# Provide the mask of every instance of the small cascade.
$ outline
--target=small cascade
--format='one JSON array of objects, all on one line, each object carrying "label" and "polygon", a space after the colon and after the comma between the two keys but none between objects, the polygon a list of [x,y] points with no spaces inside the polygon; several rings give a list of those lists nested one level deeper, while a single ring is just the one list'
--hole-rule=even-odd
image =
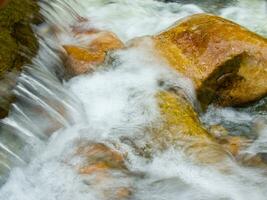
[{"label": "small cascade", "polygon": [[[68,79],[64,75],[64,61],[62,44],[81,44],[86,39],[77,37],[70,31],[79,24],[87,28],[113,31],[127,45],[132,43],[134,38],[159,33],[183,17],[204,12],[205,8],[200,5],[150,0],[90,0],[86,1],[70,0],[40,0],[41,13],[45,19],[44,23],[35,28],[40,47],[37,55],[29,65],[25,66],[13,91],[17,99],[11,106],[9,116],[0,121],[0,199],[11,200],[92,200],[104,199],[101,192],[113,188],[132,188],[135,192],[131,198],[141,200],[155,199],[186,200],[251,200],[265,200],[267,178],[263,170],[243,167],[231,162],[233,170],[229,173],[223,173],[210,167],[198,166],[188,160],[182,152],[170,146],[165,152],[152,151],[150,142],[151,138],[147,133],[160,118],[159,110],[155,97],[156,93],[170,87],[183,91],[189,103],[197,107],[196,95],[191,81],[172,71],[167,64],[150,51],[154,44],[146,38],[139,47],[122,49],[109,52],[106,60],[94,73],[81,75]],[[251,139],[257,138],[244,154],[266,153],[267,148],[266,141],[266,112],[257,112],[257,104],[249,109],[241,108],[217,108],[211,105],[200,119],[207,127],[221,123],[235,135],[252,135]],[[84,175],[76,165],[84,160],[76,154],[83,148],[77,150],[77,144],[101,144],[127,155],[122,171],[112,173],[111,178],[102,185],[101,180]],[[263,35],[267,36],[266,11],[267,2],[262,0],[248,1],[239,0],[213,12],[217,14],[237,22]],[[118,194],[127,195],[132,190],[121,190]],[[137,150],[146,149],[142,155]]]},{"label": "small cascade", "polygon": [[[4,179],[10,170],[15,166],[22,166],[29,162],[31,157],[43,147],[46,143],[51,134],[57,130],[72,126],[77,118],[82,119],[83,112],[81,104],[78,100],[72,97],[64,88],[60,79],[62,70],[61,60],[49,44],[49,42],[40,39],[40,51],[37,57],[33,60],[31,65],[25,67],[17,82],[17,86],[13,91],[16,97],[16,102],[11,106],[9,116],[1,121],[1,141],[0,145],[1,153],[1,174]],[[68,115],[72,112],[72,116]],[[47,62],[47,57],[50,60]]]}]

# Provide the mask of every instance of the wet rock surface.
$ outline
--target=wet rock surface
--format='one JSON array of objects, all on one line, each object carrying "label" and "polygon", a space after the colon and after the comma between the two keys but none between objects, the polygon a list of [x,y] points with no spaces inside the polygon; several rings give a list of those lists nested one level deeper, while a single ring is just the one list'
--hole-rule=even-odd
[{"label": "wet rock surface", "polygon": [[[152,143],[149,142],[148,146],[138,150],[144,157],[149,157],[150,152],[152,146],[156,146],[157,150],[163,150],[170,146],[181,149],[188,156],[194,161],[204,164],[217,164],[224,161],[232,156],[237,158],[246,141],[239,137],[234,137],[230,136],[223,126],[219,127],[211,127],[211,131],[206,129],[199,119],[198,115],[193,106],[183,94],[171,90],[158,92],[155,97],[158,102],[159,109],[161,113],[161,122],[157,121],[154,127],[149,130],[152,137]],[[221,56],[222,66],[218,60],[207,60],[206,69],[202,66],[197,65],[201,56],[200,56],[206,49],[199,53],[201,46],[194,46],[196,41],[193,40],[192,45],[187,41],[178,48],[174,47],[167,41],[162,42],[162,37],[168,40],[168,31],[161,33],[164,35],[155,36],[155,41],[160,43],[157,45],[170,45],[168,46],[158,46],[162,51],[162,55],[172,59],[174,67],[181,67],[176,70],[183,73],[193,79],[197,88],[201,91],[203,87],[213,87],[214,93],[218,90],[219,86],[223,85],[225,81],[237,74],[240,67],[239,54],[232,59],[224,55],[220,55],[223,51],[215,52],[218,57]],[[65,58],[68,61],[65,66],[68,72],[71,76],[75,76],[94,71],[97,65],[103,63],[107,52],[111,50],[123,48],[124,46],[116,36],[112,33],[104,31],[97,33],[101,35],[88,42],[88,45],[63,45],[64,48],[67,53]],[[99,169],[104,170],[108,167],[102,162],[89,167],[83,168],[81,173],[85,173]],[[142,39],[137,38],[131,42],[127,48],[134,48],[142,43]],[[196,17],[202,17],[215,18],[215,20],[224,20],[214,16],[204,15],[200,15]],[[182,57],[171,57],[172,53]],[[215,98],[216,94],[212,94],[211,98]],[[182,52],[189,57],[183,56]],[[214,55],[210,53],[209,58]],[[221,76],[215,74],[217,73],[222,75]],[[227,75],[231,72],[231,76]],[[205,95],[209,94],[205,91]],[[204,59],[208,58],[205,55]],[[209,66],[214,67],[210,69]],[[240,27],[241,30],[245,31]]]},{"label": "wet rock surface", "polygon": [[[35,54],[38,48],[37,40],[35,36],[31,27],[31,23],[36,22],[37,17],[39,9],[37,5],[37,1],[33,0],[28,0],[24,1],[20,0],[13,0],[9,1],[1,1],[0,4],[0,59],[0,80],[1,84],[0,99],[1,104],[0,107],[0,119],[6,116],[8,112],[10,102],[13,98],[11,92],[11,90],[15,83],[14,79],[21,69],[21,68],[25,63],[30,62],[30,58]],[[12,82],[6,75],[12,73]]]},{"label": "wet rock surface", "polygon": [[123,48],[124,44],[120,40],[114,33],[106,31],[99,31],[92,33],[88,31],[84,31],[75,34],[81,37],[83,35],[91,37],[86,44],[80,46],[74,45],[64,45],[63,47],[65,50],[66,55],[65,58],[65,71],[66,77],[70,77],[85,73],[91,72],[95,70],[97,66],[103,63],[105,59],[108,52],[117,49]]},{"label": "wet rock surface", "polygon": [[[132,190],[131,185],[128,180],[130,173],[125,164],[125,156],[121,153],[102,143],[96,143],[84,142],[84,144],[79,144],[80,146],[77,151],[77,155],[83,158],[85,158],[83,166],[78,166],[79,173],[83,175],[88,177],[93,176],[87,182],[87,184],[95,188],[100,187],[101,189],[100,195],[102,199],[129,199],[132,194]],[[119,180],[124,180],[125,184],[119,184],[118,177],[119,175]]]},{"label": "wet rock surface", "polygon": [[156,48],[163,58],[165,58],[170,65],[180,73],[193,80],[197,92],[198,98],[204,108],[209,104],[213,102],[225,106],[241,106],[261,98],[267,94],[267,88],[264,83],[266,79],[267,55],[267,40],[264,38],[228,20],[216,16],[205,14],[197,14],[181,20],[167,30],[154,37]]},{"label": "wet rock surface", "polygon": [[[9,117],[3,121],[9,131],[24,139],[20,146],[38,147],[33,159],[24,167],[15,169],[1,191],[4,199],[58,199],[92,199],[94,195],[98,199],[175,199],[179,198],[200,199],[264,199],[266,180],[261,180],[261,174],[243,167],[253,164],[258,168],[266,154],[238,158],[241,152],[254,142],[238,136],[233,136],[231,129],[225,130],[223,121],[209,120],[207,124],[199,119],[198,109],[193,106],[197,104],[191,82],[168,68],[168,66],[154,54],[151,38],[139,49],[129,47],[112,53],[107,48],[98,54],[98,49],[111,44],[110,40],[101,39],[91,47],[93,36],[84,45],[73,42],[73,46],[58,49],[66,52],[68,57],[78,62],[73,62],[74,70],[82,66],[84,62],[94,69],[87,71],[78,71],[77,75],[95,71],[95,74],[82,75],[69,81],[57,80],[56,75],[46,76],[45,68],[49,74],[54,66],[53,57],[61,69],[65,68],[58,56],[59,51],[46,55],[44,60],[38,58],[32,67],[37,68],[37,75],[26,73],[33,68],[27,68],[19,80],[17,94],[30,93],[24,96],[28,101],[13,105]],[[207,79],[204,85],[211,88],[214,84],[223,85],[226,80],[230,80],[239,72],[240,64],[244,58],[242,54],[223,62],[222,67],[226,72],[214,79]],[[61,19],[49,12],[52,20],[56,19],[59,29],[65,22],[65,14]],[[121,37],[130,30],[119,27],[119,32],[110,28]],[[155,11],[149,3],[148,10],[152,9],[151,18],[162,6],[156,7]],[[52,1],[51,9],[61,8],[57,1]],[[226,119],[239,118],[238,114],[234,116],[227,111]],[[147,12],[141,0],[141,18]],[[53,42],[61,48],[64,43],[58,38]],[[63,35],[62,40],[67,42],[70,28]],[[109,16],[103,19],[108,26],[113,19]],[[11,146],[6,146],[15,153],[22,152]],[[88,13],[95,12],[103,17],[101,12],[94,8]],[[2,158],[0,153],[0,158],[11,167],[16,166]],[[92,52],[96,52],[93,64],[90,58]],[[121,12],[114,1],[116,15]],[[198,51],[190,46],[187,50],[192,52]],[[3,144],[13,144],[9,140],[5,143],[0,139]],[[90,34],[95,34],[98,30],[92,30]],[[232,168],[226,167],[229,163],[233,164]],[[43,65],[35,66],[40,60]],[[142,35],[147,35],[146,31],[141,31]],[[220,108],[213,106],[224,111],[228,108]],[[261,123],[256,128],[261,130]],[[134,7],[134,15],[138,7]],[[39,145],[40,139],[45,141]],[[26,151],[27,157],[32,156]],[[19,130],[9,130],[14,127]],[[164,12],[159,15],[163,18]],[[241,120],[237,123],[246,123]],[[148,24],[152,24],[149,18]]]},{"label": "wet rock surface", "polygon": [[224,148],[218,144],[213,135],[208,132],[201,123],[199,119],[197,114],[191,104],[184,99],[182,95],[176,94],[172,92],[162,91],[157,94],[156,97],[158,101],[162,119],[161,125],[154,129],[152,134],[153,140],[160,144],[159,147],[164,149],[165,148],[172,146],[179,149],[185,153],[185,155],[192,159],[193,163],[194,162],[205,164],[217,164],[227,159],[227,154]]}]

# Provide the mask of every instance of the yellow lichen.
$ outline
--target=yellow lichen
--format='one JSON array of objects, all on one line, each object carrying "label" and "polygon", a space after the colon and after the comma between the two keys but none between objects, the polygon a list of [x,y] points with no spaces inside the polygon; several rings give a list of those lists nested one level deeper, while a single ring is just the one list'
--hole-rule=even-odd
[{"label": "yellow lichen", "polygon": [[190,103],[181,96],[171,92],[166,91],[162,91],[158,93],[157,92],[156,96],[161,114],[162,122],[160,126],[156,126],[152,131],[152,140],[157,143],[162,150],[166,149],[168,147],[172,146],[182,151],[190,158],[198,163],[207,164],[215,164],[219,163],[223,161],[228,157],[228,153],[224,150],[222,146],[218,144],[214,137],[205,129],[198,118],[197,114],[194,110]]},{"label": "yellow lichen", "polygon": [[189,102],[182,97],[173,93],[164,91],[157,93],[156,98],[158,99],[159,105],[160,110],[164,121],[164,129],[177,130],[182,130],[182,134],[190,136],[205,137],[210,137],[210,136],[207,131],[203,128],[198,118],[197,114],[192,107]]}]

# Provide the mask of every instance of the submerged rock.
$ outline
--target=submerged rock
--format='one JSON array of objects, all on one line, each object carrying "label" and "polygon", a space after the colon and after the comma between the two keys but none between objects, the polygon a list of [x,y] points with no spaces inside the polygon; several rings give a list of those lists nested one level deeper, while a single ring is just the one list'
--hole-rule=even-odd
[{"label": "submerged rock", "polygon": [[125,163],[123,154],[102,143],[91,143],[85,142],[82,144],[80,144],[76,154],[84,160],[83,165],[78,165],[78,170],[83,176],[87,176],[91,177],[87,183],[97,191],[100,192],[101,199],[116,199],[121,200],[130,198],[132,194],[131,184],[128,179],[129,179],[130,175]]},{"label": "submerged rock", "polygon": [[125,164],[123,155],[119,152],[101,143],[95,143],[93,144],[85,144],[80,146],[77,152],[78,155],[81,155],[85,157],[85,165],[84,167],[80,167],[79,172],[83,174],[91,174],[92,172],[105,170],[108,169],[122,169],[126,170],[127,169]]},{"label": "submerged rock", "polygon": [[217,103],[223,106],[240,106],[259,99],[267,94],[267,87],[265,83],[267,79],[267,39],[260,36],[230,21],[217,16],[205,14],[197,14],[184,19],[178,22],[167,30],[153,37],[155,44],[157,50],[162,57],[166,59],[169,64],[180,73],[193,80],[197,92],[198,98],[204,107],[213,102]]},{"label": "submerged rock", "polygon": [[[168,30],[152,37],[154,41],[157,52],[168,61],[170,65],[180,73],[193,80],[199,99],[204,107],[212,102],[216,102],[222,105],[240,105],[260,98],[267,93],[267,87],[261,84],[267,74],[263,71],[267,65],[267,43],[265,39],[245,29],[234,23],[216,16],[204,14],[195,15],[183,20]],[[180,149],[189,157],[198,163],[207,164],[219,164],[238,156],[240,151],[247,142],[247,140],[239,137],[234,137],[228,136],[223,128],[213,128],[213,132],[209,132],[200,121],[197,113],[192,106],[184,96],[173,91],[161,91],[156,94],[162,121],[156,122],[149,132],[151,133],[152,140],[148,147],[156,146],[156,150],[164,150],[171,146]],[[112,33],[104,31],[93,30],[93,31],[76,32],[77,35],[90,35],[90,40],[82,45],[63,45],[66,52],[66,70],[69,75],[74,76],[93,71],[96,66],[104,62],[107,52],[111,50],[123,48],[123,43]],[[99,161],[79,169],[82,174],[89,174],[101,171],[104,171],[115,168],[105,161]],[[142,44],[142,38],[137,38],[128,43],[127,49],[138,46],[140,41]],[[111,150],[104,150],[99,146],[94,146],[104,155]],[[116,162],[117,158],[113,158],[112,154],[107,155]],[[93,159],[95,155],[90,153],[89,159]],[[123,166],[115,169],[124,170]],[[239,92],[246,89],[246,93]],[[105,155],[105,159],[110,160]],[[123,158],[119,158],[121,163]],[[98,154],[95,150],[91,151]]]},{"label": "submerged rock", "polygon": [[[3,77],[8,73],[13,72],[13,75],[18,73],[21,69],[24,63],[31,61],[28,58],[34,55],[38,48],[37,40],[31,28],[30,24],[33,23],[36,18],[39,9],[36,1],[32,0],[13,0],[11,1],[5,0],[0,2],[0,67],[0,81],[2,86],[9,89],[6,91],[0,91],[0,102],[2,102],[0,108],[0,118],[5,117],[9,109],[9,105],[11,100],[13,99],[10,90],[14,85],[14,81],[5,81],[6,77]],[[2,85],[8,83],[8,82],[13,84],[6,86]],[[22,55],[24,54],[28,56]]]},{"label": "submerged rock", "polygon": [[86,34],[86,35],[90,34],[93,38],[89,43],[82,46],[72,45],[65,45],[63,46],[66,52],[65,66],[66,68],[66,75],[70,76],[74,76],[85,73],[89,72],[94,71],[97,66],[98,65],[104,62],[107,52],[112,50],[119,49],[124,47],[123,43],[120,40],[114,33],[105,31],[101,31],[96,33],[94,32],[92,33],[87,31],[83,33],[78,33],[78,35]]},{"label": "submerged rock", "polygon": [[171,147],[184,153],[185,157],[197,164],[212,165],[224,172],[230,172],[234,162],[238,163],[244,166],[247,166],[266,169],[267,165],[266,158],[260,154],[252,155],[243,153],[253,144],[253,140],[242,136],[232,136],[222,125],[211,126],[208,130],[200,121],[196,112],[190,103],[180,94],[175,93],[171,91],[161,91],[156,94],[156,99],[157,99],[161,116],[161,123],[157,122],[149,132],[153,136],[149,146],[154,152],[153,148],[163,151]]},{"label": "submerged rock", "polygon": [[216,141],[215,137],[206,130],[199,120],[198,115],[194,110],[191,104],[185,99],[180,95],[178,95],[173,92],[165,91],[157,93],[156,98],[158,102],[162,120],[160,124],[155,126],[152,131],[152,135],[153,141],[159,144],[159,148],[164,150],[172,146],[181,150],[190,158],[198,163],[207,164],[217,164],[222,162],[229,158],[229,155],[225,149]]},{"label": "submerged rock", "polygon": [[162,91],[157,93],[156,97],[159,107],[162,121],[158,124],[154,126],[150,133],[152,136],[152,142],[149,147],[156,146],[157,150],[165,150],[171,147],[183,152],[186,157],[198,164],[213,165],[220,170],[227,171],[231,169],[231,160],[236,162],[244,166],[267,169],[266,155],[262,153],[252,154],[245,153],[255,141],[246,137],[231,135],[222,125],[216,125],[212,126],[207,129],[205,127],[200,121],[196,112],[192,106],[182,95],[169,91]]}]

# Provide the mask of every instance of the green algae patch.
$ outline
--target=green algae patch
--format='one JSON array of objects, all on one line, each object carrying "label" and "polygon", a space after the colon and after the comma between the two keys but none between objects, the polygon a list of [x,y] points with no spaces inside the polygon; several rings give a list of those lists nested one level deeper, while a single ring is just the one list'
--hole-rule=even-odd
[{"label": "green algae patch", "polygon": [[39,8],[36,0],[11,0],[5,7],[0,9],[0,27],[10,28],[8,29],[12,30],[14,24],[21,22],[31,23],[38,14]]},{"label": "green algae patch", "polygon": [[[11,95],[10,91],[14,85],[16,81],[4,81],[8,78],[6,76],[11,72],[18,74],[22,68],[23,65],[30,62],[30,58],[34,56],[38,49],[38,42],[33,31],[31,27],[32,23],[36,23],[39,18],[39,8],[36,0],[10,0],[5,3],[3,7],[0,8],[0,88],[9,88],[4,91],[0,90],[0,100],[1,104],[0,109],[0,118],[5,117],[9,109],[9,100],[15,99]],[[6,85],[7,83],[12,85]]]},{"label": "green algae patch", "polygon": [[4,29],[0,31],[0,44],[1,42],[0,49],[0,76],[2,76],[11,68],[16,57],[18,46],[16,42],[15,38],[12,37],[9,31],[10,30]]}]

